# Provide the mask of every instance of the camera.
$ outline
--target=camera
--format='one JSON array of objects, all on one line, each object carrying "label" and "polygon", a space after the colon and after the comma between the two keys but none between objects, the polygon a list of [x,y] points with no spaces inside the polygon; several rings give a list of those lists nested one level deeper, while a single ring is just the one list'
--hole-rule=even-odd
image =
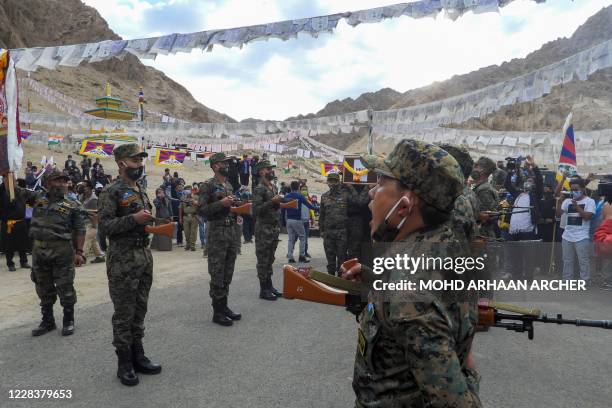
[{"label": "camera", "polygon": [[524,160],[524,157],[520,156],[516,158],[511,157],[507,157],[505,158],[506,162],[506,166],[507,170],[512,171],[513,171],[520,167],[521,162]]},{"label": "camera", "polygon": [[604,197],[605,201],[612,203],[612,182],[600,182],[598,185],[597,193],[600,197]]}]

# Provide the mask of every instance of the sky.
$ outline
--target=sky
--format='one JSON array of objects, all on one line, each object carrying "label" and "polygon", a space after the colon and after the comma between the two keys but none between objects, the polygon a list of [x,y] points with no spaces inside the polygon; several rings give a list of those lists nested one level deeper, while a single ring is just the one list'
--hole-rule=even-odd
[{"label": "sky", "polygon": [[[548,42],[561,37],[568,37],[589,17],[604,7],[612,5],[612,0],[550,0],[541,4],[528,0],[516,0],[498,13],[474,14],[470,12],[454,21],[444,17],[415,19],[405,16],[375,24],[363,24],[353,28],[342,20],[335,31],[315,39],[307,35],[286,41],[275,39],[248,44],[241,49],[216,47],[210,53],[196,50],[189,54],[181,53],[141,61],[158,69],[188,89],[198,101],[237,120],[248,118],[282,120],[290,116],[317,112],[329,102],[389,87],[402,92],[482,68],[525,56]],[[82,1],[97,9],[113,31],[127,39],[237,27],[376,7],[394,4],[392,0],[89,0]]]}]

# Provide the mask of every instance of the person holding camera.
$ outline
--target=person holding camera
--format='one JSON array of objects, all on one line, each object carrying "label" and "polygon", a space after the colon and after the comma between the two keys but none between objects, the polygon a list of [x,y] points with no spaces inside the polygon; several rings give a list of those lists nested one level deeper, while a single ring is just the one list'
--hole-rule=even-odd
[{"label": "person holding camera", "polygon": [[[533,241],[538,239],[536,228],[540,216],[539,205],[543,195],[543,179],[540,171],[532,156],[527,156],[525,166],[528,174],[534,174],[524,181],[522,169],[509,169],[503,186],[515,198],[512,204],[512,210],[509,221],[509,241],[513,242],[522,241]],[[505,279],[512,277],[519,279],[532,279],[534,265],[529,263],[535,259],[534,247],[509,243],[506,246],[506,268]]]},{"label": "person holding camera", "polygon": [[590,231],[590,224],[595,212],[595,201],[589,197],[585,195],[586,182],[580,177],[575,175],[570,181],[571,197],[564,200],[556,215],[567,214],[567,222],[562,237],[563,271],[562,278],[568,280],[573,278],[574,270],[574,256],[578,258],[581,279],[587,281],[587,285],[590,285],[591,276],[590,273],[590,248],[591,244]]}]

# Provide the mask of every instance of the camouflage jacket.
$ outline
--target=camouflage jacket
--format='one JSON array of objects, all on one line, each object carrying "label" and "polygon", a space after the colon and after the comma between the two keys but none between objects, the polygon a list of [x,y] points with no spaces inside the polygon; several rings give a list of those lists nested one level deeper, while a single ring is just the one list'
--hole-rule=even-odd
[{"label": "camouflage jacket", "polygon": [[348,221],[348,208],[354,200],[355,190],[351,187],[341,185],[337,190],[330,190],[322,195],[320,204],[319,227],[321,231],[336,229],[346,229]]},{"label": "camouflage jacket", "polygon": [[200,184],[198,193],[199,199],[199,214],[205,217],[209,221],[224,221],[230,217],[233,221],[235,218],[230,212],[229,208],[222,205],[220,201],[225,197],[232,195],[233,189],[231,184],[227,180],[223,183],[214,177]]},{"label": "camouflage jacket", "polygon": [[116,181],[106,186],[100,195],[98,202],[98,212],[99,226],[103,230],[110,240],[124,238],[141,238],[148,235],[145,231],[144,226],[137,223],[132,215],[144,209],[151,211],[152,206],[146,193],[138,183],[135,187],[130,187],[124,179],[120,177]]},{"label": "camouflage jacket", "polygon": [[[466,366],[466,359],[471,349],[477,315],[477,296],[469,293],[449,291],[443,293],[415,290],[398,291],[369,291],[367,307],[361,312],[354,372],[353,387],[356,394],[356,407],[481,407],[478,391],[479,375]],[[469,250],[463,238],[456,235],[449,223],[432,229],[418,231],[410,235],[385,255],[391,257],[402,252],[422,255],[429,257],[466,256]],[[431,270],[425,272],[419,269],[414,276],[404,269],[385,270],[380,276],[384,282],[399,282],[403,280],[448,279],[462,279],[454,272]]]},{"label": "camouflage jacket", "polygon": [[467,238],[470,239],[476,235],[478,235],[477,228],[477,221],[480,211],[479,201],[475,193],[470,188],[466,186],[462,195],[461,195],[455,200],[453,212],[452,214],[454,225],[465,233]]},{"label": "camouflage jacket", "polygon": [[59,240],[66,241],[70,241],[74,232],[81,234],[85,234],[86,227],[85,222],[86,213],[80,202],[65,198],[52,201],[46,195],[20,188],[16,188],[16,194],[22,197],[27,202],[31,202],[34,198],[33,212],[30,227],[30,235],[34,240],[48,241]]},{"label": "camouflage jacket", "polygon": [[279,205],[272,202],[271,199],[278,194],[276,187],[272,186],[269,187],[262,183],[260,183],[256,188],[252,197],[253,205],[252,210],[256,223],[274,226],[279,226]]},{"label": "camouflage jacket", "polygon": [[[486,181],[474,186],[473,190],[478,199],[480,211],[495,211],[498,207],[499,199],[497,191]],[[496,236],[497,225],[495,221],[487,221],[482,223],[479,232],[482,235],[492,237]]]}]

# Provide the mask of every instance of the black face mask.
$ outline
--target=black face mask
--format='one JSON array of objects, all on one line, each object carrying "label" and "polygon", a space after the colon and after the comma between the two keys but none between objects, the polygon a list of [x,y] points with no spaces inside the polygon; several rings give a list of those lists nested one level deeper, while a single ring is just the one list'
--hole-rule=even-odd
[{"label": "black face mask", "polygon": [[229,176],[229,172],[228,168],[219,168],[218,172],[222,175],[222,176],[227,177]]},{"label": "black face mask", "polygon": [[142,166],[135,168],[129,168],[131,167],[126,168],[126,173],[125,173],[128,178],[134,181],[135,181],[139,180],[142,176],[144,172],[144,168],[145,167]]},{"label": "black face mask", "polygon": [[274,180],[275,176],[274,172],[269,172],[271,173],[267,173],[265,176],[267,180],[272,181]]},{"label": "black face mask", "polygon": [[53,199],[56,199],[63,198],[67,192],[67,188],[63,187],[53,186],[55,187],[50,187],[48,190],[48,196]]},{"label": "black face mask", "polygon": [[399,233],[400,229],[405,222],[406,218],[403,219],[397,227],[391,226],[388,221],[390,217],[395,211],[397,207],[400,204],[401,198],[390,210],[387,214],[383,222],[380,224],[372,235],[373,241],[378,242],[393,242]]},{"label": "black face mask", "polygon": [[478,170],[474,170],[470,173],[470,177],[474,180],[479,180],[481,176],[481,174]]}]

